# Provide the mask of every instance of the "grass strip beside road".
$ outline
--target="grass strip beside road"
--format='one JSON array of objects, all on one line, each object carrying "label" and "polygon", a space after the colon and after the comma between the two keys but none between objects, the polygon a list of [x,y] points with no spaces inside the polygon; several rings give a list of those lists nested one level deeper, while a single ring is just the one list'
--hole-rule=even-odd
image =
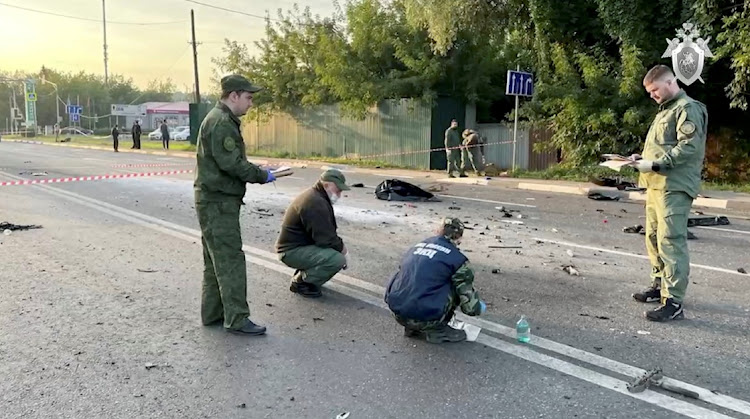
[{"label": "grass strip beside road", "polygon": [[[74,136],[70,136],[60,135],[60,139],[70,138],[72,141],[63,144],[69,144],[91,146],[112,147],[113,141],[111,137],[101,138],[90,137],[78,135]],[[55,136],[49,136],[22,137],[18,136],[5,136],[2,138],[32,141],[37,141],[45,143],[55,143]],[[141,149],[148,150],[162,150],[162,145],[161,140],[156,141],[150,140],[145,136],[141,136]],[[195,146],[191,145],[188,141],[176,141],[170,140],[170,150],[181,151],[195,151]],[[120,138],[120,148],[128,148],[132,143],[132,139],[128,138]]]}]

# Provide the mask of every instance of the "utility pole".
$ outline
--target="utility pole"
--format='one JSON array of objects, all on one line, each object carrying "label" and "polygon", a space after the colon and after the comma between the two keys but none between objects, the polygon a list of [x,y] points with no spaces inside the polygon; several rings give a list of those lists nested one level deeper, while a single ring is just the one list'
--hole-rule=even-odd
[{"label": "utility pole", "polygon": [[200,103],[201,99],[199,85],[198,65],[196,37],[195,32],[194,11],[195,10],[191,9],[191,24],[192,38],[192,42],[194,61],[195,92],[195,97],[194,99],[195,103]]},{"label": "utility pole", "polygon": [[105,85],[108,85],[108,63],[107,42],[106,19],[106,8],[105,1],[107,0],[102,0],[103,24],[103,32],[104,42],[103,46],[104,60],[104,79]]}]

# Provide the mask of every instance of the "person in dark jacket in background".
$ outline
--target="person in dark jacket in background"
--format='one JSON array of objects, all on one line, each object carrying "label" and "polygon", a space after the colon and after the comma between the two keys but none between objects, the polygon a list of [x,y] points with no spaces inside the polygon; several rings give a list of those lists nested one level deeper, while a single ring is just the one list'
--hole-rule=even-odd
[{"label": "person in dark jacket in background", "polygon": [[113,138],[113,147],[115,152],[118,152],[119,142],[119,134],[118,125],[115,125],[111,132],[111,134]]},{"label": "person in dark jacket in background", "polygon": [[141,126],[139,125],[139,121],[136,120],[133,125],[131,131],[133,142],[133,146],[130,148],[135,149],[139,149],[141,148],[140,139],[142,132]]},{"label": "person in dark jacket in background", "polygon": [[486,305],[480,298],[473,286],[474,274],[467,257],[461,253],[457,246],[460,242],[464,229],[463,223],[457,218],[445,218],[438,230],[438,234],[412,246],[404,255],[398,271],[391,279],[386,289],[385,299],[397,322],[403,326],[405,336],[423,338],[432,343],[457,342],[466,340],[466,332],[454,329],[448,325],[458,307],[466,314],[472,316],[483,314],[486,310]]},{"label": "person in dark jacket in background", "polygon": [[162,139],[163,149],[169,149],[169,142],[170,138],[169,133],[169,129],[165,119],[160,126],[161,136]]}]

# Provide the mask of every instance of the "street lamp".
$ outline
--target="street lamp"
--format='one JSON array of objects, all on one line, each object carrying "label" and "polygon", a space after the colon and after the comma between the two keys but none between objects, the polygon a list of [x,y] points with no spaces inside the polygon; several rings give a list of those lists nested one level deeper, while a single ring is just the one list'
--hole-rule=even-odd
[{"label": "street lamp", "polygon": [[56,125],[58,125],[58,129],[59,129],[59,125],[61,122],[60,112],[59,107],[60,100],[59,95],[58,88],[57,84],[47,80],[44,74],[41,75],[41,80],[43,84],[50,84],[54,87],[56,96],[56,104],[57,120]]}]

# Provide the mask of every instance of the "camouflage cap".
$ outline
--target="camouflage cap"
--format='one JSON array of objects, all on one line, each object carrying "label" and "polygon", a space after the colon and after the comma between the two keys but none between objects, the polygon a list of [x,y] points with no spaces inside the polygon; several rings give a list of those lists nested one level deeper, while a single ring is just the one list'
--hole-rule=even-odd
[{"label": "camouflage cap", "polygon": [[232,75],[227,75],[221,79],[221,83],[222,93],[226,93],[238,91],[245,91],[255,93],[263,89],[262,88],[254,85],[246,78],[243,76],[234,74]]},{"label": "camouflage cap", "polygon": [[336,169],[329,169],[321,174],[320,179],[321,181],[332,182],[342,191],[346,190],[350,190],[350,187],[346,185],[346,181],[345,177],[342,172]]},{"label": "camouflage cap", "polygon": [[452,217],[447,217],[443,219],[442,224],[444,230],[444,234],[453,238],[461,237],[464,232],[464,225],[460,219]]}]

